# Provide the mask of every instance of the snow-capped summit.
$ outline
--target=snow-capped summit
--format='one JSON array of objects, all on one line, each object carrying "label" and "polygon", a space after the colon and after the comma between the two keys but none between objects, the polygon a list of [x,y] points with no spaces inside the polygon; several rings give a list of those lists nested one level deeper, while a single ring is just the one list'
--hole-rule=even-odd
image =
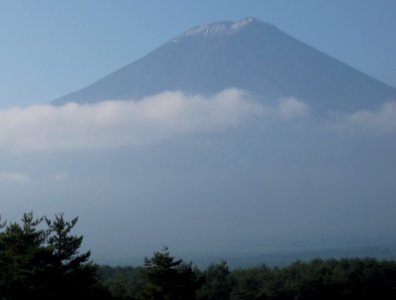
[{"label": "snow-capped summit", "polygon": [[55,100],[54,104],[63,104],[67,102],[90,103],[106,100],[117,100],[139,99],[145,96],[159,93],[168,90],[176,90],[189,93],[210,94],[217,93],[227,88],[238,88],[251,92],[264,101],[270,101],[283,97],[293,96],[302,100],[315,110],[321,111],[334,110],[353,110],[357,108],[373,108],[386,99],[396,99],[396,89],[374,79],[315,49],[293,38],[272,25],[248,17],[235,22],[221,22],[194,27],[156,49],[142,58],[114,72],[85,88]]},{"label": "snow-capped summit", "polygon": [[186,31],[181,35],[172,40],[178,42],[182,37],[198,37],[196,36],[205,37],[214,37],[222,35],[234,34],[241,30],[246,26],[255,22],[259,22],[255,18],[251,17],[247,17],[235,22],[231,22],[227,21],[208,24],[199,25],[192,28]]},{"label": "snow-capped summit", "polygon": [[231,25],[231,29],[234,30],[239,30],[245,26],[252,23],[257,22],[257,19],[254,18],[250,16],[239,21],[235,22]]}]

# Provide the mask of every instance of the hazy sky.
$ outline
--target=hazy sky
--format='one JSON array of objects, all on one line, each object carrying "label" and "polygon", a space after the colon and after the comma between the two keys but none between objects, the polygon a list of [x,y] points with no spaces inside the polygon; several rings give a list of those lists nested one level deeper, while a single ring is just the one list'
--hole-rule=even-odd
[{"label": "hazy sky", "polygon": [[396,49],[395,31],[396,27],[396,2],[392,0],[371,1],[365,0],[334,1],[322,0],[292,1],[274,0],[203,0],[199,1],[179,0],[125,1],[81,0],[57,1],[45,0],[29,1],[0,0],[0,35],[1,39],[0,56],[0,107],[5,107],[35,103],[44,103],[87,85],[114,70],[141,57],[179,33],[195,25],[225,20],[237,20],[247,16],[253,16],[263,21],[271,23],[293,36],[389,84],[396,86],[396,66],[394,56]]}]

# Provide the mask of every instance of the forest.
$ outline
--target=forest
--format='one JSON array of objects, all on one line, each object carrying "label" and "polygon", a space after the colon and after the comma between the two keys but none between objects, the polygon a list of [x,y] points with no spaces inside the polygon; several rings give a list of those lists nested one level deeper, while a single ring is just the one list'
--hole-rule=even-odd
[{"label": "forest", "polygon": [[349,258],[324,260],[319,258],[307,262],[298,261],[281,268],[262,265],[258,267],[229,269],[226,261],[213,263],[202,270],[192,263],[175,258],[166,247],[145,258],[141,267],[130,267],[98,266],[91,261],[89,251],[81,253],[80,248],[84,237],[74,235],[72,231],[79,218],[66,220],[62,214],[58,214],[52,219],[45,217],[35,218],[31,212],[24,214],[20,222],[9,223],[4,221],[0,222],[0,300],[35,298],[46,299],[103,299],[214,300],[299,299],[396,299],[396,261],[386,260]]}]

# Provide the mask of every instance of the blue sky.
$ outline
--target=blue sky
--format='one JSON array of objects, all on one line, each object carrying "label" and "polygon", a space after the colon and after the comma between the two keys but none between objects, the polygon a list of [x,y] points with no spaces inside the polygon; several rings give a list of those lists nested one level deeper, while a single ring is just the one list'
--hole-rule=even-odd
[{"label": "blue sky", "polygon": [[392,0],[370,1],[353,0],[347,1],[336,0],[332,1],[312,0],[300,1],[272,0],[243,0],[191,1],[187,0],[117,1],[92,0],[84,1],[16,1],[6,0],[0,2],[0,35],[1,39],[0,56],[0,107],[23,106],[35,103],[46,103],[58,97],[85,86],[114,70],[138,59],[174,36],[195,25],[225,20],[237,20],[247,16],[252,16],[275,25],[291,35],[389,84],[396,86],[396,66],[394,58],[396,51],[395,31],[396,27],[396,2]]}]

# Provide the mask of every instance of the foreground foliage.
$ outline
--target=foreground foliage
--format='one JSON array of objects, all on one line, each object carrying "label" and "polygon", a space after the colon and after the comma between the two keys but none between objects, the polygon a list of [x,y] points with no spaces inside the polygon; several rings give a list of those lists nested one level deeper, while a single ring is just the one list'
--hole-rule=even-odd
[{"label": "foreground foliage", "polygon": [[77,218],[67,222],[62,215],[56,215],[54,221],[46,218],[34,218],[33,213],[26,213],[21,220],[21,224],[16,223],[2,224],[0,234],[0,300],[7,300],[32,298],[37,299],[68,299],[84,297],[106,298],[107,292],[102,286],[97,275],[97,269],[89,260],[90,252],[80,254],[79,249],[82,242],[82,237],[70,235],[70,232],[77,222]]},{"label": "foreground foliage", "polygon": [[79,253],[83,237],[70,234],[77,222],[77,217],[68,222],[62,215],[56,215],[53,220],[45,218],[35,218],[31,212],[23,215],[20,223],[0,223],[0,300],[39,299],[125,299],[148,300],[281,300],[380,299],[396,299],[396,261],[379,261],[375,259],[352,259],[346,258],[339,260],[331,259],[327,260],[317,259],[307,262],[297,261],[284,268],[269,267],[265,265],[254,268],[230,270],[225,261],[209,265],[206,269],[201,270],[189,263],[171,256],[167,248],[154,253],[151,258],[146,258],[142,267],[124,267],[96,266],[89,261],[90,252]]},{"label": "foreground foliage", "polygon": [[[105,284],[113,295],[121,299],[186,299],[209,300],[283,300],[352,299],[396,299],[396,261],[379,261],[375,259],[353,259],[345,258],[340,260],[331,259],[327,260],[317,259],[307,262],[297,261],[289,266],[282,268],[272,268],[264,265],[260,267],[253,268],[229,270],[226,262],[211,265],[204,270],[194,269],[196,276],[188,275],[186,279],[191,278],[199,279],[200,287],[196,291],[195,298],[191,295],[184,298],[159,296],[166,294],[159,286],[167,285],[173,276],[163,270],[146,265],[138,268],[112,268],[108,266],[102,266],[99,270]],[[154,289],[153,297],[146,298],[142,293],[148,287]],[[155,280],[145,275],[148,271],[155,275]],[[158,254],[155,254],[153,260],[157,259]]]}]

